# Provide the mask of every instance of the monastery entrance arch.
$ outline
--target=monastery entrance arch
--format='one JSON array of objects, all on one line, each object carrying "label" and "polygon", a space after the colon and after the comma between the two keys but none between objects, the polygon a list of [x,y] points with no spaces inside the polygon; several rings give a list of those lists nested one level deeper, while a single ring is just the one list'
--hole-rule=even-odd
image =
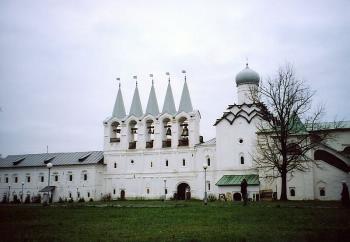
[{"label": "monastery entrance arch", "polygon": [[187,183],[183,182],[184,183],[180,183],[177,187],[177,199],[180,200],[187,200],[191,198],[191,192],[190,187]]},{"label": "monastery entrance arch", "polygon": [[125,200],[125,190],[121,190],[120,193],[120,198],[121,200]]}]

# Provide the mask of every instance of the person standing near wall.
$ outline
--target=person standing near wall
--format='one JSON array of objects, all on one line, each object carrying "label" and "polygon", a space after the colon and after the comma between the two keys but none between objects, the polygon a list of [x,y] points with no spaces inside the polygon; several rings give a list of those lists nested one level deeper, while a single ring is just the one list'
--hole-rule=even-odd
[{"label": "person standing near wall", "polygon": [[242,183],[241,181],[241,192],[243,200],[243,206],[246,206],[247,204],[248,197],[247,196],[247,187],[248,185],[246,179],[243,179]]},{"label": "person standing near wall", "polygon": [[346,181],[343,181],[342,184],[342,188],[341,197],[342,205],[347,206],[345,207],[349,207],[350,203],[349,194],[348,185],[347,187]]}]

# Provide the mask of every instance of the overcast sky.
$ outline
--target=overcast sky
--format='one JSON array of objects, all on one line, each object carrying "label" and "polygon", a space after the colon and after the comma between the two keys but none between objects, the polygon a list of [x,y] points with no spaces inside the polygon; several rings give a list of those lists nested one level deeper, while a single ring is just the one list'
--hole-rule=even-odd
[{"label": "overcast sky", "polygon": [[314,100],[315,104],[322,102],[326,105],[327,113],[324,120],[342,119],[350,120],[349,96],[350,86],[350,1],[200,1],[26,1],[2,0],[0,7],[0,154],[44,153],[48,144],[50,152],[103,150],[103,120],[111,115],[117,92],[116,77],[120,77],[126,110],[129,111],[135,83],[131,76],[138,75],[142,105],[145,110],[151,83],[148,75],[153,72],[159,105],[162,109],[167,81],[165,72],[170,72],[175,101],[178,106],[183,84],[182,69],[186,70],[193,106],[202,113],[201,132],[206,140],[215,136],[214,121],[222,115],[228,105],[236,101],[235,75],[243,68],[248,57],[250,67],[264,78],[274,73],[278,67],[287,61],[294,64],[298,76],[306,81],[317,92]]}]

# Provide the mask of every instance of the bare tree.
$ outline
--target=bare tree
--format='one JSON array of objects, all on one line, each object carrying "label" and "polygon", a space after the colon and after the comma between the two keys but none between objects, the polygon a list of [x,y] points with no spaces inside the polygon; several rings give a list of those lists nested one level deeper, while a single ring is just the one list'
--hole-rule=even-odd
[{"label": "bare tree", "polygon": [[292,65],[287,64],[283,67],[280,67],[274,77],[268,79],[260,85],[259,89],[254,91],[251,96],[260,100],[252,100],[260,104],[261,115],[263,118],[262,122],[258,126],[257,154],[254,158],[256,166],[266,174],[266,178],[281,178],[281,193],[280,200],[287,200],[287,175],[297,171],[305,172],[314,164],[318,165],[310,156],[310,151],[322,143],[331,138],[329,130],[331,125],[333,126],[340,125],[335,123],[320,123],[320,119],[324,111],[324,107],[320,106],[313,111],[312,108],[312,99],[315,93],[301,80],[297,79]]}]

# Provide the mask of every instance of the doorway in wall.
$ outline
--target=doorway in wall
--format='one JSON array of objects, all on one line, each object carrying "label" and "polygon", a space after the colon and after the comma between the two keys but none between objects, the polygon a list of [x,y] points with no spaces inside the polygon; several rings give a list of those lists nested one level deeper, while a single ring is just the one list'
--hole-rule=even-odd
[{"label": "doorway in wall", "polygon": [[125,200],[125,190],[121,190],[120,193],[120,198],[121,200]]},{"label": "doorway in wall", "polygon": [[233,194],[233,200],[236,201],[241,201],[242,197],[241,193],[236,192],[236,193]]},{"label": "doorway in wall", "polygon": [[182,183],[178,185],[177,190],[177,199],[180,200],[187,200],[191,198],[191,194],[190,187],[187,183]]}]

